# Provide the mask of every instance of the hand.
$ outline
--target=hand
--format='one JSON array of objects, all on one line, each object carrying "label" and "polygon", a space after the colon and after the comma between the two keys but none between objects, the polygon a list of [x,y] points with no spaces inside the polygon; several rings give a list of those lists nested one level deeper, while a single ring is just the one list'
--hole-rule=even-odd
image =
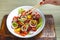
[{"label": "hand", "polygon": [[43,0],[43,1],[39,3],[41,4],[49,4],[60,5],[60,0]]}]

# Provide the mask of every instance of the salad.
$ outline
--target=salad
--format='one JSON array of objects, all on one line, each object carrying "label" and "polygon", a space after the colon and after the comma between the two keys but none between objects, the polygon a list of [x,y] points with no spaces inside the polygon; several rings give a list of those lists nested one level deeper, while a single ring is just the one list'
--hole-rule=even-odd
[{"label": "salad", "polygon": [[31,31],[36,32],[36,31],[40,26],[41,28],[42,23],[42,19],[41,15],[37,12],[35,11],[28,13],[25,12],[27,11],[22,8],[21,8],[19,9],[18,10],[18,16],[14,16],[12,21],[12,25],[14,32],[22,36],[24,36],[28,35]]}]

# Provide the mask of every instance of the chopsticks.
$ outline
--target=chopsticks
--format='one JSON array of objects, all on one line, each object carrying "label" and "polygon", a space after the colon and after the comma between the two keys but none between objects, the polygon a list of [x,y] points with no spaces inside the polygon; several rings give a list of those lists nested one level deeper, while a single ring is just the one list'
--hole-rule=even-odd
[{"label": "chopsticks", "polygon": [[26,12],[26,13],[30,13],[39,7],[43,5],[41,4],[44,2],[40,2],[40,3],[35,5],[34,7],[27,11]]}]

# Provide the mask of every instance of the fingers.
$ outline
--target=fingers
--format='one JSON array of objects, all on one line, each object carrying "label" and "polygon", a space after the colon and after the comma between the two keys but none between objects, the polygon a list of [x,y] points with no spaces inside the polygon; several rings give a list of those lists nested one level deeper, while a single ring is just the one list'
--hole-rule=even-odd
[{"label": "fingers", "polygon": [[54,0],[43,0],[44,4],[55,4],[58,3]]},{"label": "fingers", "polygon": [[40,6],[41,5],[47,4],[46,0],[42,0],[44,1],[40,2]]},{"label": "fingers", "polygon": [[42,0],[44,1],[40,2],[40,5],[49,4],[60,5],[60,0]]},{"label": "fingers", "polygon": [[43,5],[44,3],[45,2],[40,2],[40,5]]},{"label": "fingers", "polygon": [[50,2],[50,0],[43,0],[44,4],[49,4]]}]

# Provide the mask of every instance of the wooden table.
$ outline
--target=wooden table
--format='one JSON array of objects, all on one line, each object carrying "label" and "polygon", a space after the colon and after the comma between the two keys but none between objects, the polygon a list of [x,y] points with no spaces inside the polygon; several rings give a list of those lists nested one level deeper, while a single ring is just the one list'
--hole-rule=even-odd
[{"label": "wooden table", "polygon": [[37,35],[31,38],[25,38],[27,39],[23,38],[19,38],[11,34],[8,30],[6,26],[6,23],[7,15],[5,15],[2,21],[2,23],[0,33],[0,40],[56,40],[55,28],[54,24],[54,20],[52,15],[45,15],[46,21],[46,23],[44,29]]}]

